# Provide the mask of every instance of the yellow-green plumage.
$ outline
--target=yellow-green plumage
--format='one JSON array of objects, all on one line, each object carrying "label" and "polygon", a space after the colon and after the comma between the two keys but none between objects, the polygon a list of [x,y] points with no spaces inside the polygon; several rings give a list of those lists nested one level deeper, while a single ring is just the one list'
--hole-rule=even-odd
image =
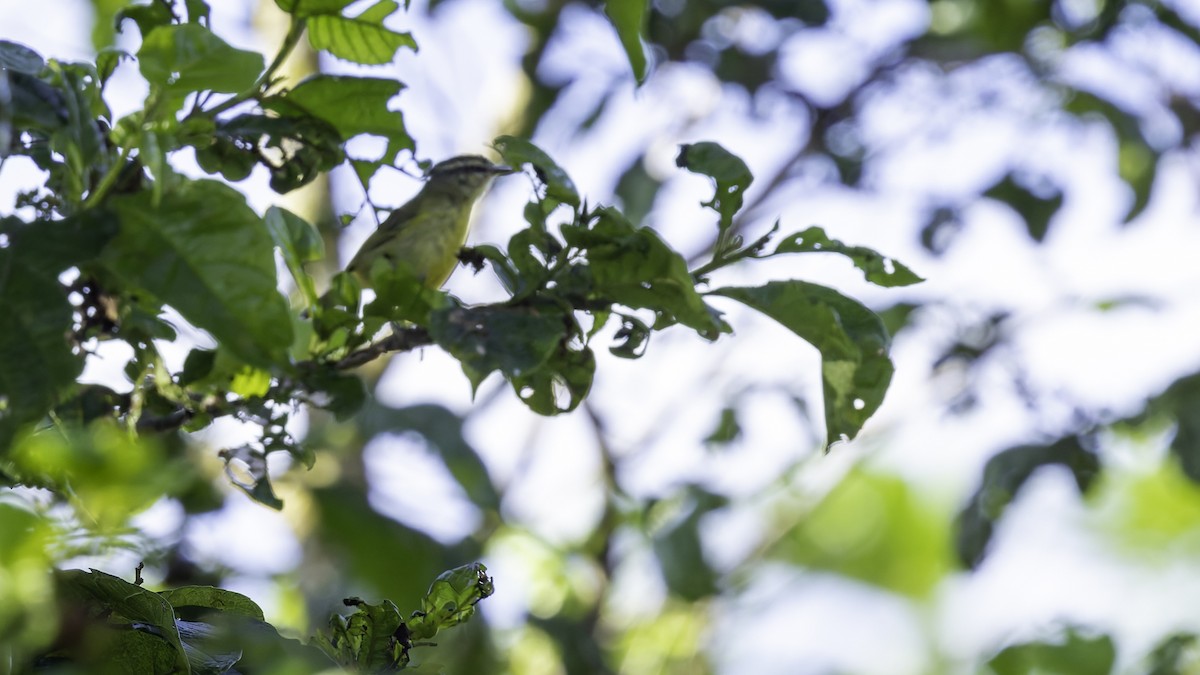
[{"label": "yellow-green plumage", "polygon": [[444,284],[456,265],[458,253],[466,241],[473,206],[496,176],[511,173],[512,169],[494,164],[482,156],[462,155],[440,162],[430,170],[427,181],[419,193],[408,202],[395,210],[364,243],[346,268],[369,285],[372,267],[382,260],[390,267],[404,266],[428,287],[437,288]]}]

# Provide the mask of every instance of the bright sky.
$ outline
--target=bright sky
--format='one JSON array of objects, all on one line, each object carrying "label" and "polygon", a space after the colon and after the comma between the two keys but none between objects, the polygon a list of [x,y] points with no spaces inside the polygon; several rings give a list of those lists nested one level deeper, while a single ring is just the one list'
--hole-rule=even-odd
[{"label": "bright sky", "polygon": [[[621,361],[601,351],[591,405],[610,423],[624,487],[635,496],[662,495],[683,481],[699,481],[745,500],[744,508],[712,525],[717,559],[750,549],[759,527],[754,498],[782,468],[805,456],[804,480],[821,486],[857,459],[902,475],[950,511],[973,489],[986,458],[1010,444],[1043,438],[1071,420],[1072,406],[1126,415],[1181,374],[1200,368],[1200,233],[1196,205],[1197,155],[1190,150],[1166,156],[1152,204],[1132,225],[1119,225],[1132,193],[1114,178],[1114,138],[1104,128],[1065,123],[1015,60],[997,56],[942,77],[916,67],[872,99],[860,132],[877,153],[863,193],[829,187],[817,180],[828,168],[814,163],[781,188],[761,211],[763,228],[778,216],[786,233],[820,223],[833,237],[883,250],[929,279],[910,290],[873,289],[839,257],[786,259],[722,273],[716,283],[795,277],[829,284],[880,309],[905,299],[933,302],[895,342],[896,377],[884,405],[857,441],[819,458],[816,443],[823,433],[795,413],[793,393],[820,405],[818,353],[785,330],[728,302],[718,304],[738,333],[712,346],[682,331],[656,336],[642,361]],[[926,608],[844,580],[779,568],[761,576],[727,610],[713,651],[725,672],[789,673],[927,673],[928,634],[951,659],[967,659],[1067,619],[1118,631],[1135,648],[1176,623],[1200,628],[1200,618],[1186,612],[1200,597],[1194,557],[1178,556],[1158,567],[1107,553],[1065,475],[1050,470],[1034,479],[1001,526],[994,554],[980,574],[953,579]],[[571,84],[534,139],[566,168],[590,202],[608,200],[622,169],[647,147],[646,170],[667,180],[649,221],[682,251],[694,251],[710,236],[712,217],[698,206],[712,190],[705,180],[673,168],[678,143],[715,139],[743,157],[758,176],[771,174],[806,130],[801,111],[781,96],[753,102],[736,87],[722,87],[700,68],[666,66],[635,92],[617,38],[600,16],[573,6],[563,16],[567,28],[551,49],[543,75]],[[492,0],[450,0],[430,19],[417,9],[397,20],[422,46],[419,55],[403,54],[391,70],[409,86],[398,100],[423,158],[483,150],[524,91],[516,63],[525,46],[523,33]],[[552,542],[572,540],[589,530],[603,503],[594,440],[582,415],[538,419],[493,381],[485,384],[466,432],[499,482],[513,481],[505,512]],[[835,22],[784,44],[783,79],[817,99],[839,100],[876,55],[928,22],[927,4],[914,0],[839,0]],[[472,529],[477,514],[425,448],[402,439],[379,439],[366,451],[377,508],[450,541]],[[235,497],[223,512],[203,518],[186,533],[198,555],[237,568],[246,591],[269,607],[262,576],[288,568],[300,553],[287,518]],[[1043,247],[1031,246],[1018,215],[997,202],[977,202],[963,213],[967,225],[943,258],[932,257],[917,243],[925,209],[936,203],[960,204],[1014,167],[1062,185],[1067,196]],[[1187,95],[1200,95],[1200,56],[1170,41],[1128,30],[1116,38],[1117,56],[1082,51],[1063,62],[1062,77],[1104,89],[1153,90],[1156,75],[1172,78]],[[0,4],[0,35],[57,58],[88,59],[88,3],[76,0]],[[451,358],[431,349],[393,358],[377,394],[390,405],[437,401],[463,413],[472,407],[467,382]],[[977,408],[958,416],[945,414],[947,403],[961,393],[965,375],[932,364],[957,331],[995,310],[1013,313],[1011,346],[980,365]],[[487,563],[499,582],[484,610],[501,625],[513,625],[539,596],[516,545],[501,545]],[[502,242],[518,228],[529,182],[514,177],[498,183],[482,210],[472,242]],[[616,596],[632,614],[655,609],[662,585],[645,571],[646,552],[633,544]],[[214,31],[239,47],[262,48],[250,25],[252,0],[212,0]],[[701,442],[728,397],[747,391],[739,406],[748,436],[721,455],[706,452]],[[375,180],[372,196],[379,205],[400,205],[416,188],[416,182],[397,174]],[[12,161],[0,170],[0,213],[10,212],[14,193],[38,179]],[[467,301],[497,297],[495,281],[459,270],[449,288]],[[114,110],[129,110],[144,92],[130,64],[109,90]],[[354,180],[334,180],[339,209],[356,213],[362,201]],[[347,230],[341,257],[349,257],[374,224],[362,217]],[[258,174],[241,185],[261,211],[274,199]],[[593,128],[575,135],[576,122],[605,94],[610,103]],[[1038,396],[1038,410],[1023,408],[1011,384],[1019,373]],[[88,366],[90,378],[119,378],[121,356]],[[423,508],[432,498],[463,515],[458,525]],[[163,506],[142,518],[152,530],[178,515]],[[1130,298],[1146,299],[1101,314],[1096,303]],[[735,28],[735,39],[753,40],[760,34],[751,23]],[[80,20],[47,23],[45,16],[75,16]]]}]

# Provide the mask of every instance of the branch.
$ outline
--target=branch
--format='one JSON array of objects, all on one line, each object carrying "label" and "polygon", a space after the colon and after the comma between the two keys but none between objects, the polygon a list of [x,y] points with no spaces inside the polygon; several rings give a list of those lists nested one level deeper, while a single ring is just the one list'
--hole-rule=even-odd
[{"label": "branch", "polygon": [[417,348],[433,344],[433,340],[426,329],[419,327],[411,327],[397,330],[383,339],[361,350],[354,352],[335,363],[334,367],[339,370],[347,370],[367,363],[389,352],[410,351]]}]

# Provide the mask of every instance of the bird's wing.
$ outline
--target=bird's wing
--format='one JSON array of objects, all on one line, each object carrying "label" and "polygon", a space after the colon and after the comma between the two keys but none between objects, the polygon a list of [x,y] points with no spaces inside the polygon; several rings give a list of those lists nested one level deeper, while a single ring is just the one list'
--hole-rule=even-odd
[{"label": "bird's wing", "polygon": [[373,256],[378,249],[393,241],[405,231],[413,226],[420,218],[420,210],[417,198],[413,199],[394,210],[364,242],[348,266],[347,270],[354,270],[366,259]]}]

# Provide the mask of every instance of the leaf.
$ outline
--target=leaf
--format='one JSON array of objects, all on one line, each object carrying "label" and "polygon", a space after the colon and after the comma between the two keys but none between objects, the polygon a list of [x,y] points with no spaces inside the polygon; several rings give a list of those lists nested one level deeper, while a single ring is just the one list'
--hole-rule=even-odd
[{"label": "leaf", "polygon": [[924,280],[900,262],[883,256],[872,249],[860,246],[848,246],[838,240],[828,238],[822,228],[814,226],[788,237],[779,243],[772,255],[787,253],[822,252],[838,253],[847,257],[863,272],[866,279],[874,284],[885,287],[908,286]]},{"label": "leaf", "polygon": [[306,299],[307,306],[312,307],[318,299],[313,278],[304,270],[304,263],[323,259],[325,254],[324,242],[320,234],[312,224],[288,210],[277,207],[270,207],[264,217],[264,222],[282,256],[298,287]]},{"label": "leaf", "polygon": [[1148,657],[1149,668],[1146,672],[1147,675],[1183,675],[1191,670],[1196,664],[1195,648],[1198,637],[1192,633],[1176,633],[1164,639],[1156,646]]},{"label": "leaf", "polygon": [[[389,79],[325,75],[317,75],[306,79],[282,97],[272,98],[265,102],[266,107],[283,112],[289,106],[294,106],[330,124],[346,140],[362,133],[386,138],[389,144],[381,162],[393,163],[401,150],[412,150],[415,146],[405,127],[403,113],[388,109],[389,102],[405,87],[402,83]],[[347,105],[347,101],[353,101],[355,105]]]},{"label": "leaf", "polygon": [[1088,637],[1074,628],[1068,628],[1063,643],[1033,642],[1008,646],[991,659],[987,665],[995,675],[1025,675],[1031,673],[1070,673],[1074,675],[1109,675],[1116,661],[1116,649],[1112,639],[1106,635]]},{"label": "leaf", "polygon": [[[282,510],[284,503],[275,493],[272,486],[265,452],[248,445],[243,445],[238,447],[220,450],[218,456],[225,461],[225,473],[230,482],[253,500],[275,510]],[[250,481],[245,480],[238,474],[244,471],[235,473],[235,468],[243,469]],[[234,459],[242,464],[235,464]]]},{"label": "leaf", "polygon": [[264,68],[263,56],[259,53],[234,48],[202,25],[192,24],[161,26],[149,31],[138,51],[139,69],[152,88],[163,93],[167,100],[167,105],[160,113],[160,117],[166,117],[177,111],[187,95],[194,92],[207,91],[226,93],[240,93],[251,88]]},{"label": "leaf", "polygon": [[720,213],[719,231],[722,236],[732,227],[733,217],[742,207],[746,190],[753,181],[753,176],[745,162],[715,142],[701,142],[701,143],[681,145],[676,161],[677,165],[690,171],[711,177],[716,182],[716,190],[712,199],[702,204]]},{"label": "leaf", "polygon": [[474,614],[476,604],[494,593],[493,579],[486,574],[487,569],[482,563],[473,563],[442,572],[430,586],[422,602],[422,611],[414,614],[408,625],[411,637],[421,641],[433,638],[440,630],[458,625],[466,621]]},{"label": "leaf", "polygon": [[572,411],[585,399],[593,381],[595,369],[595,356],[589,347],[573,349],[564,342],[559,344],[548,360],[530,373],[510,378],[514,390],[522,401],[534,411],[543,415],[555,415]]},{"label": "leaf", "polygon": [[338,13],[342,9],[356,0],[275,0],[277,6],[298,18],[306,17],[326,13]]},{"label": "leaf", "polygon": [[771,317],[816,347],[821,352],[827,443],[853,438],[882,402],[894,370],[887,351],[891,341],[879,317],[859,303],[827,287],[796,280],[771,282],[761,287],[729,287],[717,289],[710,293],[735,299]]},{"label": "leaf", "polygon": [[82,371],[83,358],[73,352],[69,337],[73,325],[72,309],[57,277],[65,268],[88,261],[115,231],[116,223],[110,214],[89,210],[76,217],[60,221],[40,221],[28,226],[14,216],[0,220],[0,231],[9,239],[8,246],[0,249],[0,315],[5,316],[4,329],[0,331],[0,447],[6,447],[18,428],[41,418]]},{"label": "leaf", "polygon": [[331,412],[338,421],[346,421],[355,415],[363,406],[367,399],[367,394],[362,380],[354,375],[341,373],[331,368],[324,368],[303,373],[302,380],[306,389],[317,396],[312,403]]},{"label": "leaf", "polygon": [[639,84],[644,82],[649,73],[649,66],[643,41],[646,18],[648,14],[648,0],[608,0],[605,4],[605,12],[615,27],[635,77]]},{"label": "leaf", "polygon": [[672,593],[689,602],[694,602],[715,594],[718,590],[716,573],[708,563],[704,554],[700,533],[702,518],[707,514],[726,505],[727,499],[694,486],[688,489],[684,504],[680,505],[678,515],[653,535],[653,547],[668,588]]},{"label": "leaf", "polygon": [[212,610],[242,616],[260,621],[265,619],[260,607],[248,597],[230,590],[202,585],[193,585],[162,591],[158,594],[172,605],[175,614],[181,618],[198,619],[199,615],[194,614],[196,610]]},{"label": "leaf", "polygon": [[261,220],[249,209],[242,194],[215,181],[182,181],[155,206],[147,192],[114,196],[110,201],[119,218],[121,231],[100,256],[105,267],[128,286],[140,289],[179,311],[187,320],[212,334],[221,344],[252,365],[263,367],[286,364],[292,333],[287,304],[277,290],[272,238]]},{"label": "leaf", "polygon": [[606,207],[595,211],[596,220],[590,228],[564,225],[562,232],[569,245],[586,251],[589,269],[593,280],[593,293],[604,300],[630,307],[654,310],[659,316],[655,328],[661,328],[676,322],[686,325],[710,341],[731,330],[715,310],[708,306],[696,291],[693,279],[682,256],[667,245],[654,231],[647,228],[636,228],[615,209]]},{"label": "leaf", "polygon": [[544,151],[527,140],[505,135],[495,138],[492,145],[510,167],[517,168],[529,163],[533,166],[538,177],[547,187],[546,197],[576,208],[580,206],[580,198],[572,179]]},{"label": "leaf", "polygon": [[645,353],[651,333],[651,329],[639,319],[631,315],[619,314],[622,324],[613,337],[620,344],[615,344],[608,349],[616,357],[631,359],[639,358]]},{"label": "leaf", "polygon": [[474,448],[468,443],[463,434],[463,420],[448,409],[435,404],[425,404],[396,409],[375,406],[360,415],[360,431],[365,435],[372,436],[379,433],[401,433],[409,431],[418,433],[435,449],[448,470],[475,505],[488,510],[497,510],[500,505],[500,498],[485,466]]},{"label": "leaf", "polygon": [[45,61],[37,52],[22,44],[5,40],[0,40],[0,69],[21,73],[35,77],[39,75],[45,66]]},{"label": "leaf", "polygon": [[1064,198],[1061,190],[1055,188],[1046,196],[1035,194],[1016,180],[1013,174],[1009,174],[1001,181],[985,192],[984,196],[1006,203],[1016,211],[1026,223],[1027,231],[1033,240],[1040,243],[1044,240],[1051,220],[1062,204]]},{"label": "leaf", "polygon": [[524,377],[544,364],[564,337],[565,329],[563,317],[557,313],[544,313],[536,308],[522,307],[486,306],[474,308],[452,307],[436,310],[432,313],[429,331],[435,342],[458,360],[475,390],[490,372],[499,370],[509,379]]},{"label": "leaf", "polygon": [[418,49],[410,33],[398,33],[385,27],[382,22],[398,8],[398,4],[392,0],[380,0],[355,18],[341,16],[340,11],[309,15],[308,24],[309,41],[314,49],[327,51],[337,57],[365,65],[378,65],[390,63],[400,48]]},{"label": "leaf", "polygon": [[704,439],[704,443],[710,445],[728,445],[742,436],[742,429],[738,420],[737,409],[731,405],[722,409],[717,423],[708,436]]},{"label": "leaf", "polygon": [[170,604],[157,594],[113,576],[94,569],[89,572],[78,570],[68,570],[57,574],[60,598],[77,604],[97,606],[127,621],[145,624],[154,628],[157,636],[167,642],[175,651],[175,666],[183,672],[189,672],[188,662],[176,627],[174,614]]},{"label": "leaf", "polygon": [[767,551],[767,557],[807,569],[827,571],[917,599],[928,599],[953,570],[950,548],[950,532],[940,506],[931,503],[899,477],[879,474],[856,468],[844,477],[808,512],[799,518]]},{"label": "leaf", "polygon": [[213,131],[198,133],[195,140],[197,162],[205,171],[221,174],[230,181],[245,180],[257,162],[267,168],[271,175],[270,186],[274,191],[283,194],[306,184],[339,165],[345,158],[340,134],[325,121],[300,112],[281,117],[248,113],[217,122]]},{"label": "leaf", "polygon": [[1029,445],[1010,448],[995,455],[986,464],[980,485],[957,517],[957,550],[961,563],[973,570],[982,562],[997,522],[1028,479],[1041,467],[1060,464],[1070,470],[1081,492],[1086,492],[1101,468],[1097,456],[1082,446],[1078,437],[1070,436],[1048,445]]}]

